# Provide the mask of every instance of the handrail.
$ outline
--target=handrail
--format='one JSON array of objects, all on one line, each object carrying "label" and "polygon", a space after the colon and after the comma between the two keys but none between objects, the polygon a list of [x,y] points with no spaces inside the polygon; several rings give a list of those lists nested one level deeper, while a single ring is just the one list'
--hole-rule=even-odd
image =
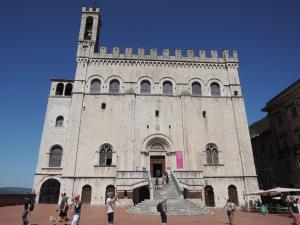
[{"label": "handrail", "polygon": [[177,190],[179,194],[182,199],[184,198],[183,193],[183,188],[182,186],[173,172],[174,171],[170,171],[171,175],[171,177],[172,177]]},{"label": "handrail", "polygon": [[150,197],[150,199],[153,199],[154,197],[154,193],[153,192],[154,188],[153,190],[153,184],[151,180],[151,174],[148,170],[149,187]]}]

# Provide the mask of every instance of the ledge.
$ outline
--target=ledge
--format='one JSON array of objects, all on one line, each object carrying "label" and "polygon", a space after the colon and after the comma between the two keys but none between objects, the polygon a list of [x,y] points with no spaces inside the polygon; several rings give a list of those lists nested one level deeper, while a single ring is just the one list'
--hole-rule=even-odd
[{"label": "ledge", "polygon": [[116,165],[94,165],[94,167],[116,167]]},{"label": "ledge", "polygon": [[61,167],[46,167],[42,168],[42,170],[63,170],[63,168]]},{"label": "ledge", "polygon": [[224,166],[224,164],[204,164],[204,166]]}]

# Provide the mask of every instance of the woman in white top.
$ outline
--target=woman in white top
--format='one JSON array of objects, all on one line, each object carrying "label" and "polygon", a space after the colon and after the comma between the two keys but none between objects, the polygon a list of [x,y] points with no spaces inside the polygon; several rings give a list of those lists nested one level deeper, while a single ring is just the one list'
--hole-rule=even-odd
[{"label": "woman in white top", "polygon": [[111,225],[113,224],[114,218],[114,214],[115,202],[117,198],[117,193],[116,191],[114,197],[112,192],[108,192],[110,193],[107,193],[107,197],[106,201],[108,217],[108,224]]}]

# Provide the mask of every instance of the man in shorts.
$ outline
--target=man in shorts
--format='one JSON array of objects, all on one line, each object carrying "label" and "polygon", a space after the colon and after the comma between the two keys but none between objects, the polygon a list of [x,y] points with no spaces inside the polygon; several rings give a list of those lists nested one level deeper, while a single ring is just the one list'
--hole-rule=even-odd
[{"label": "man in shorts", "polygon": [[116,192],[114,197],[112,192],[108,192],[106,202],[107,208],[108,220],[108,224],[111,225],[113,224],[114,220],[114,216],[115,202],[117,198],[117,194]]},{"label": "man in shorts", "polygon": [[232,225],[234,220],[235,204],[228,199],[224,207],[225,208],[226,208],[228,218],[229,222],[230,225]]}]

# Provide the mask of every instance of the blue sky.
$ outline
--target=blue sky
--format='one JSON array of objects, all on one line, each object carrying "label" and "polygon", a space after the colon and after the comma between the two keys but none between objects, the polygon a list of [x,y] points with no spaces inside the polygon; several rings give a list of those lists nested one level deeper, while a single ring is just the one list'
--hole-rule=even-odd
[{"label": "blue sky", "polygon": [[[239,72],[243,90],[249,124],[265,116],[260,110],[268,100],[300,77],[300,64],[299,60],[300,48],[300,1],[296,0],[226,0],[98,0],[97,3],[101,8],[103,16],[100,44],[108,46],[131,47],[135,49],[142,46],[146,49],[155,48],[186,49],[191,48],[195,50],[202,48],[208,51],[214,48],[220,51],[225,48],[238,50],[240,61]],[[75,65],[76,43],[79,31],[81,7],[91,5],[92,0],[47,0],[17,0],[11,1],[5,0],[0,2],[0,25],[1,29],[0,40],[1,80],[0,141],[1,147],[0,170],[0,186],[14,186],[31,187],[35,170],[50,84],[50,77],[74,79]]]}]

